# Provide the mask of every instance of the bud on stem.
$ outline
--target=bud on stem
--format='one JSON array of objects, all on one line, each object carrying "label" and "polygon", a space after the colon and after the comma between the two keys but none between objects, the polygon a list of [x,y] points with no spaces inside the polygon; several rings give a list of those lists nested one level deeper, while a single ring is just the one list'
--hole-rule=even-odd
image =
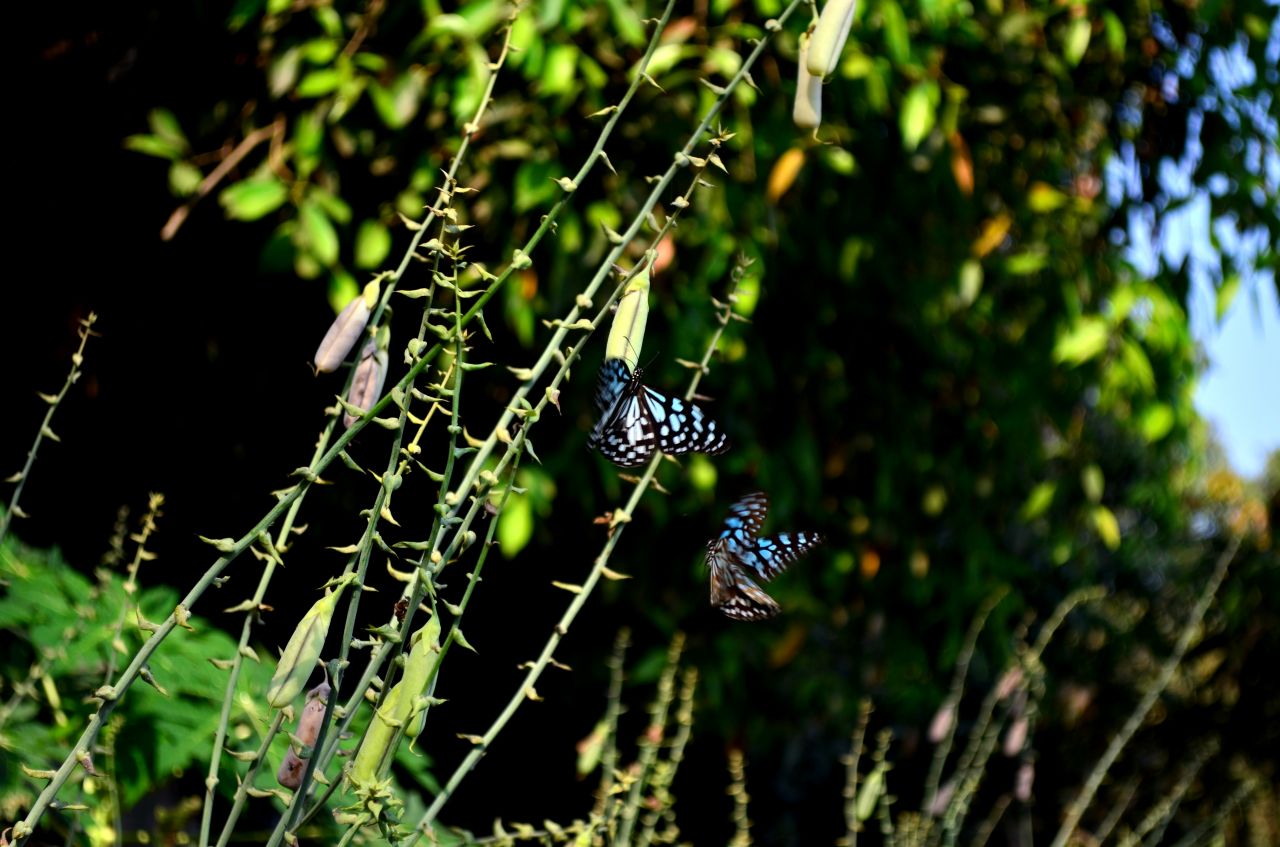
[{"label": "bud on stem", "polygon": [[291,703],[302,690],[319,659],[336,606],[343,589],[355,577],[351,575],[339,583],[334,590],[325,594],[304,616],[295,629],[281,656],[267,692],[267,700],[272,707],[281,708]]},{"label": "bud on stem", "polygon": [[605,359],[618,358],[625,360],[633,371],[637,365],[646,327],[649,308],[648,298],[650,287],[650,257],[646,256],[644,268],[630,280],[624,289],[617,305],[606,346]]},{"label": "bud on stem", "polygon": [[822,99],[822,77],[813,75],[809,70],[807,64],[811,49],[811,37],[804,33],[800,38],[797,87],[793,109],[793,121],[797,127],[804,129],[817,129],[821,123]]},{"label": "bud on stem", "polygon": [[804,63],[809,73],[820,80],[834,73],[850,30],[856,5],[854,0],[829,0],[823,8],[817,25],[813,32],[810,49]]},{"label": "bud on stem", "polygon": [[424,708],[420,699],[434,677],[440,654],[440,624],[438,618],[434,616],[412,636],[410,650],[401,680],[387,692],[380,709],[376,710],[353,761],[348,778],[354,787],[369,787],[385,776],[395,754],[398,730],[407,726]]}]

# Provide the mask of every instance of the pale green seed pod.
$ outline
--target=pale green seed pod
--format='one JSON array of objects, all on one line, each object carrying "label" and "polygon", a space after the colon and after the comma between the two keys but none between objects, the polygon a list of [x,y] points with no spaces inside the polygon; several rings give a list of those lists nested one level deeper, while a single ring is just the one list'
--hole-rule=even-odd
[{"label": "pale green seed pod", "polygon": [[[349,389],[347,400],[353,406],[366,411],[375,403],[381,395],[387,374],[389,337],[389,328],[385,326],[379,330],[377,338],[370,340],[364,347]],[[344,427],[350,428],[358,418],[352,412],[346,411],[343,418]]]},{"label": "pale green seed pod", "polygon": [[606,346],[605,359],[617,358],[624,359],[633,371],[637,365],[646,327],[649,308],[650,270],[647,263],[643,270],[630,280],[619,299]]},{"label": "pale green seed pod", "polygon": [[841,54],[850,30],[856,5],[854,0],[829,0],[823,8],[817,25],[813,32],[810,50],[804,62],[809,73],[820,80],[834,73],[838,65]]},{"label": "pale green seed pod", "polygon": [[440,622],[434,615],[430,620],[411,637],[409,653],[401,680],[388,691],[381,708],[377,710],[355,756],[348,778],[354,786],[371,786],[384,777],[394,757],[396,732],[403,726],[408,730],[415,724],[418,733],[422,728],[421,722],[414,719],[422,712],[419,699],[431,682],[440,654]]},{"label": "pale green seed pod", "polygon": [[[314,746],[323,720],[327,700],[331,693],[331,688],[326,681],[308,692],[306,705],[298,721],[295,736],[305,746]],[[300,757],[291,744],[277,772],[277,781],[284,787],[295,789],[300,785],[307,761]]]},{"label": "pale green seed pod", "polygon": [[366,285],[361,295],[352,300],[334,320],[323,339],[314,356],[314,365],[317,373],[326,373],[335,371],[342,363],[358,341],[378,300],[380,289],[380,280],[375,280]]},{"label": "pale green seed pod", "polygon": [[291,703],[302,690],[312,673],[318,660],[339,598],[345,583],[341,583],[338,587],[318,600],[304,616],[295,629],[281,656],[267,691],[267,700],[272,707],[281,708]]},{"label": "pale green seed pod", "polygon": [[822,99],[822,77],[811,74],[807,66],[808,58],[811,52],[811,38],[807,33],[800,37],[797,86],[793,110],[793,121],[800,129],[817,129],[821,123]]}]

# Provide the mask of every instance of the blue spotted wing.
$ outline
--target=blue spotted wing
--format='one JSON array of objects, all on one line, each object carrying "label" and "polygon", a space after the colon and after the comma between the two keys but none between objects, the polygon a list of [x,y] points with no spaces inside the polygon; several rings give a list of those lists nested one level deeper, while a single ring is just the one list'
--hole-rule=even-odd
[{"label": "blue spotted wing", "polygon": [[757,536],[768,512],[768,498],[763,492],[756,492],[745,496],[732,506],[721,534],[708,544],[707,561],[711,571],[711,603],[729,617],[739,620],[750,621],[768,619],[779,613],[780,607],[755,581],[767,582],[785,570],[790,563],[821,542],[821,536],[813,532],[786,532],[763,538]]},{"label": "blue spotted wing", "polygon": [[715,422],[698,406],[682,399],[669,396],[642,384],[643,369],[638,368],[632,373],[622,359],[606,359],[602,366],[597,385],[595,400],[602,413],[589,438],[589,446],[598,450],[609,460],[623,467],[633,467],[645,464],[657,450],[674,455],[697,451],[717,456],[729,448],[728,439]]}]

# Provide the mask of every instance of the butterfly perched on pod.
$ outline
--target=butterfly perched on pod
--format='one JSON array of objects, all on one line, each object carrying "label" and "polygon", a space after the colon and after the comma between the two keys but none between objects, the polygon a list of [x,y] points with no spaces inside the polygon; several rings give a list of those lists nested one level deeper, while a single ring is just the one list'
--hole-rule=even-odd
[{"label": "butterfly perched on pod", "polygon": [[718,424],[697,405],[684,399],[669,396],[642,384],[643,368],[632,370],[622,358],[606,358],[600,369],[595,400],[601,415],[589,437],[588,445],[622,468],[644,465],[658,451],[673,455],[698,452],[719,456],[729,448],[729,440]]}]

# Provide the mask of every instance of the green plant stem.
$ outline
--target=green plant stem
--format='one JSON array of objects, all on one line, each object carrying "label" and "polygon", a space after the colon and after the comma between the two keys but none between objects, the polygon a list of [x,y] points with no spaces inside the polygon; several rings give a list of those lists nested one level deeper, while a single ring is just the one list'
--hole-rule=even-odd
[{"label": "green plant stem", "polygon": [[78,331],[80,341],[77,351],[72,356],[72,366],[63,385],[58,394],[51,397],[41,396],[48,403],[48,408],[28,454],[23,469],[8,481],[16,482],[8,507],[0,515],[0,543],[4,540],[15,516],[20,517],[25,516],[19,506],[19,500],[35,461],[40,446],[45,436],[59,441],[50,426],[56,410],[70,389],[78,380],[88,337],[98,334],[91,329],[98,317],[92,311],[87,318],[81,320],[81,327]]},{"label": "green plant stem", "polygon": [[1074,832],[1110,768],[1144,721],[1157,700],[1168,685],[1190,646],[1209,607],[1218,590],[1241,543],[1237,535],[1219,557],[1211,576],[1196,602],[1173,651],[1163,665],[1157,678],[1144,694],[1131,714],[1088,776],[1080,793],[1068,808],[1062,823],[1050,847],[1063,847]]},{"label": "green plant stem", "polygon": [[641,742],[639,762],[640,770],[630,787],[629,795],[623,806],[617,834],[613,842],[618,847],[629,847],[643,793],[647,787],[659,752],[662,735],[665,731],[670,704],[674,699],[674,682],[684,641],[683,634],[677,633],[670,644],[666,665],[659,680],[656,699],[651,708],[651,719]]},{"label": "green plant stem", "polygon": [[[277,710],[272,723],[266,732],[243,778],[242,785],[251,787],[261,765],[265,760],[269,748],[275,735],[279,732],[284,720],[285,714],[284,710]],[[237,791],[233,803],[233,807],[229,816],[229,824],[224,827],[217,843],[217,847],[226,847],[233,832],[234,824],[248,799],[247,791]]]},{"label": "green plant stem", "polygon": [[840,847],[856,847],[858,833],[861,829],[861,823],[857,816],[856,805],[859,780],[859,765],[865,742],[865,736],[873,706],[870,698],[864,698],[860,705],[858,722],[852,736],[850,751],[846,760],[846,784],[842,795],[845,799],[844,812],[846,827],[846,834]]},{"label": "green plant stem", "polygon": [[[442,790],[419,820],[414,833],[401,844],[413,845],[429,830],[440,811],[522,704],[526,701],[562,639],[591,595],[603,573],[617,543],[654,476],[663,457],[660,453],[650,461],[624,508],[615,512],[613,530],[583,583],[550,635],[539,656],[528,670],[523,680],[507,704],[473,749],[456,768]],[[704,354],[699,368],[692,377],[684,399],[691,399],[730,319],[733,296],[732,290],[722,308],[721,317]],[[795,0],[789,10],[794,8],[802,0]],[[525,435],[522,430],[516,441]]]},{"label": "green plant stem", "polygon": [[692,731],[694,702],[698,673],[696,668],[687,668],[682,675],[676,719],[676,733],[672,740],[665,766],[653,782],[655,796],[661,803],[660,807],[647,813],[637,840],[638,847],[647,847],[652,843],[657,823],[663,814],[672,814],[672,800],[669,789],[683,760],[685,750]]},{"label": "green plant stem", "polygon": [[925,784],[925,798],[922,810],[928,817],[936,799],[942,771],[952,746],[958,724],[957,716],[969,667],[980,635],[989,616],[1009,592],[1008,586],[998,589],[985,600],[971,623],[962,649],[957,661],[949,694],[941,708],[950,709],[952,715],[949,725],[934,754]]},{"label": "green plant stem", "polygon": [[610,682],[606,698],[607,706],[604,720],[607,735],[604,741],[604,749],[600,760],[601,778],[598,794],[592,813],[593,818],[603,818],[614,782],[617,757],[617,735],[619,718],[622,710],[621,703],[622,688],[625,677],[625,656],[630,638],[630,630],[624,626],[618,631],[608,665],[610,672]]},{"label": "green plant stem", "polygon": [[[205,781],[206,791],[201,820],[200,847],[207,847],[210,838],[215,789],[219,782],[218,772],[230,722],[230,714],[253,624],[260,617],[258,613],[276,569],[276,557],[268,557],[250,603],[252,607],[245,615],[236,651],[233,656],[211,752],[209,770]],[[276,537],[275,547],[283,552],[289,534],[301,509],[304,497],[299,497],[290,506]],[[229,818],[233,825],[239,813],[238,807],[243,807],[248,786],[252,785],[252,780],[244,780],[238,788],[233,801],[233,808]],[[323,453],[337,420],[336,414],[322,433],[311,460],[314,465]],[[273,729],[266,738],[268,744],[275,733]]]}]

